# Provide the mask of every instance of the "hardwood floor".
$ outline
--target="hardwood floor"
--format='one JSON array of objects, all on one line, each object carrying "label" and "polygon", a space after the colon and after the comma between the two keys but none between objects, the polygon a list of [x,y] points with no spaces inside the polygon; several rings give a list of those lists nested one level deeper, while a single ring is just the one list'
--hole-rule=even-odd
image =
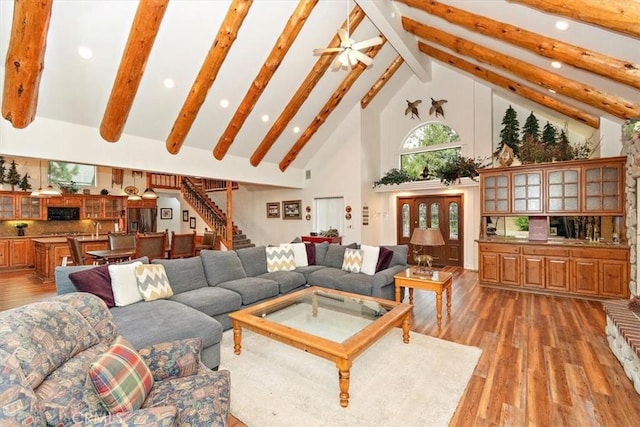
[{"label": "hardwood floor", "polygon": [[[452,316],[447,316],[444,309],[442,329],[438,331],[435,313],[435,293],[416,290],[414,296],[414,315],[412,331],[482,348],[483,353],[463,397],[451,422],[451,426],[526,426],[637,426],[640,419],[640,396],[609,349],[604,332],[605,316],[600,303],[596,301],[546,296],[483,288],[477,284],[477,273],[459,268],[446,268],[454,273]],[[0,274],[0,311],[44,298],[55,293],[54,284],[42,284],[29,272]],[[239,427],[245,424],[233,418],[229,426]]]}]

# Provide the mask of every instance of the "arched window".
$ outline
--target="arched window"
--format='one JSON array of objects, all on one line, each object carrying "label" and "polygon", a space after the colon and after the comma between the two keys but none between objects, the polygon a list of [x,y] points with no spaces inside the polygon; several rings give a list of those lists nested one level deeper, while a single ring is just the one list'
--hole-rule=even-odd
[{"label": "arched window", "polygon": [[460,142],[460,138],[456,131],[444,124],[437,122],[433,122],[423,124],[414,129],[405,139],[402,144],[402,151],[400,155],[400,168],[415,179],[424,178],[423,172],[432,171],[440,168],[440,166],[458,157],[461,151]]}]

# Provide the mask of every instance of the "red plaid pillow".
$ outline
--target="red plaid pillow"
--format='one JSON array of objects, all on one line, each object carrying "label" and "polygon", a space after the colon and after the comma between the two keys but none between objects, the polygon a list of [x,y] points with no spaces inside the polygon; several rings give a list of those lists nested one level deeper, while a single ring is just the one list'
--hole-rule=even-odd
[{"label": "red plaid pillow", "polygon": [[130,411],[138,409],[142,406],[154,383],[151,372],[140,356],[125,338],[118,336],[110,348],[91,365],[89,372],[89,376],[95,390],[104,408],[111,414]]}]

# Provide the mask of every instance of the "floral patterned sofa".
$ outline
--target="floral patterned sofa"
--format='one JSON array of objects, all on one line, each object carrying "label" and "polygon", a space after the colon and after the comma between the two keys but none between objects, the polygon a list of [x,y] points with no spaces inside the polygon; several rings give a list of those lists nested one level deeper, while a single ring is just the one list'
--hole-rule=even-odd
[{"label": "floral patterned sofa", "polygon": [[[227,370],[211,371],[200,362],[201,341],[197,338],[160,344],[134,351],[132,347],[122,346],[132,353],[125,353],[137,362],[136,371],[145,372],[143,384],[144,392],[123,399],[123,391],[131,378],[127,369],[122,369],[102,383],[96,382],[95,372],[106,373],[99,368],[111,367],[105,356],[113,353],[122,342],[109,310],[100,298],[86,293],[75,293],[59,296],[0,313],[0,425],[66,426],[71,425],[134,425],[157,426],[189,425],[226,426],[229,412],[230,376]],[[107,385],[116,389],[110,397],[115,397],[119,406],[114,410],[97,384]],[[125,376],[123,381],[120,376],[123,371]]]}]

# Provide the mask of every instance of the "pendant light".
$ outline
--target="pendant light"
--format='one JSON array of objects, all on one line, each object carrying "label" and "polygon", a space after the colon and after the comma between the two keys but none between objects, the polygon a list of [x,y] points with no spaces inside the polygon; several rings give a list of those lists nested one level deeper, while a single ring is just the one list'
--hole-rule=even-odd
[{"label": "pendant light", "polygon": [[157,199],[158,197],[158,196],[152,188],[147,188],[143,193],[141,197],[143,198],[141,199]]},{"label": "pendant light", "polygon": [[40,185],[38,189],[33,191],[30,196],[39,198],[58,197],[62,195],[60,191],[52,186],[53,185],[49,185],[44,189],[42,189],[42,162],[43,161],[39,160],[39,181]]},{"label": "pendant light", "polygon": [[138,189],[136,185],[136,171],[132,171],[132,174],[134,182],[133,188],[134,186],[134,191],[130,194],[129,195],[127,200],[130,201],[141,201],[142,199],[140,195],[138,195],[139,190]]}]

